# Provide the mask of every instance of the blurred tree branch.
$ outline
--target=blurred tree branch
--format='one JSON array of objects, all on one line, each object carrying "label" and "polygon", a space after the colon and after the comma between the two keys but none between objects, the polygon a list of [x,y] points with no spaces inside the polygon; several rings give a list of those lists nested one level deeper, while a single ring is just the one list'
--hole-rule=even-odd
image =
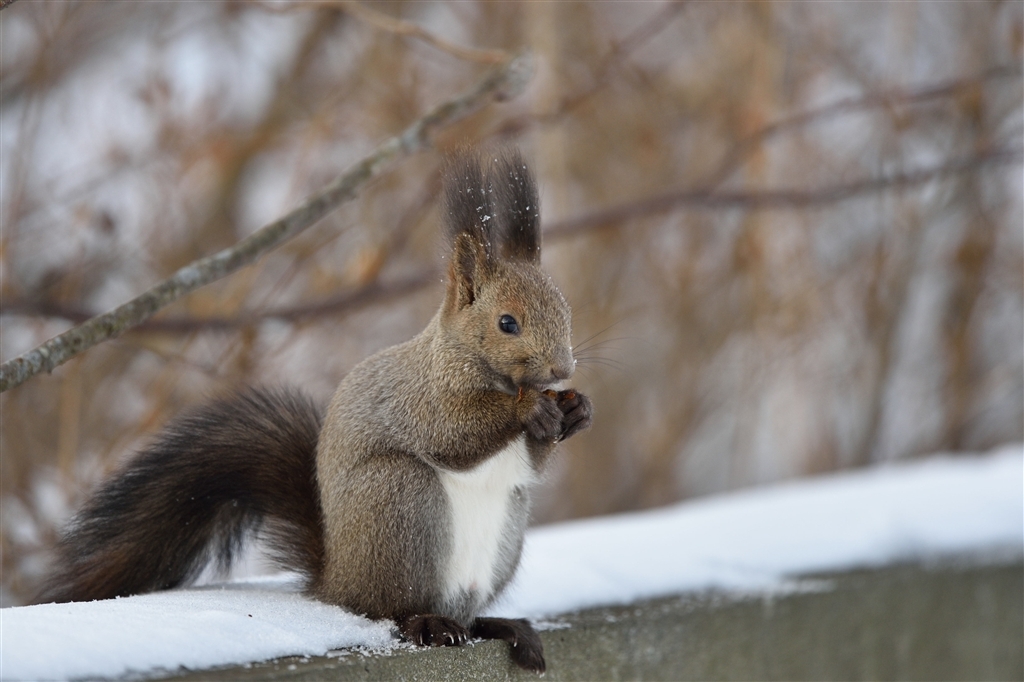
[{"label": "blurred tree branch", "polygon": [[911,89],[907,88],[898,88],[867,93],[866,95],[849,97],[827,105],[796,114],[763,128],[749,137],[763,139],[791,128],[801,126],[825,117],[875,107],[890,107],[913,104],[938,98],[953,96],[965,90],[974,88],[986,81],[1021,76],[1022,70],[1021,65],[999,65],[974,75],[944,81]]},{"label": "blurred tree branch", "polygon": [[[438,273],[431,271],[416,274],[388,284],[375,280],[352,290],[311,303],[242,313],[237,315],[212,317],[172,316],[150,319],[135,326],[134,330],[154,332],[187,333],[198,331],[230,331],[248,327],[267,320],[294,322],[309,318],[344,315],[368,306],[386,302],[416,292],[438,281]],[[51,302],[37,302],[16,301],[4,303],[0,314],[24,315],[65,319],[76,323],[88,320],[93,316],[90,312],[82,309]]]},{"label": "blurred tree branch", "polygon": [[916,186],[947,176],[973,172],[983,167],[995,165],[1010,165],[1023,162],[1024,154],[1021,150],[998,149],[927,168],[808,190],[795,189],[744,191],[716,191],[712,189],[701,189],[672,192],[616,206],[552,225],[544,234],[550,238],[564,237],[637,218],[684,208],[692,208],[708,210],[731,209],[762,210],[811,208],[835,203],[872,193]]},{"label": "blurred tree branch", "polygon": [[510,55],[502,50],[495,50],[463,47],[445,40],[427,31],[415,23],[398,19],[372,9],[353,0],[342,0],[335,3],[352,16],[381,30],[403,36],[414,37],[440,50],[462,59],[488,64],[499,64],[509,59]]},{"label": "blurred tree branch", "polygon": [[618,69],[638,50],[669,26],[676,17],[685,7],[687,0],[673,0],[620,41],[615,41],[599,63],[594,81],[589,87],[572,94],[562,101],[558,109],[545,117],[559,117],[576,109],[592,96],[608,85],[614,72]]},{"label": "blurred tree branch", "polygon": [[845,98],[829,104],[797,113],[765,126],[737,141],[717,169],[707,180],[706,185],[710,187],[721,183],[735,171],[752,152],[769,139],[785,132],[840,115],[881,107],[892,109],[899,106],[908,106],[942,98],[951,97],[976,88],[987,81],[1021,76],[1022,70],[1020,65],[1000,65],[970,76],[947,80],[914,88],[901,88],[878,91]]},{"label": "blurred tree branch", "polygon": [[587,87],[565,96],[554,110],[546,113],[532,114],[509,120],[495,133],[497,137],[505,138],[519,135],[532,126],[553,124],[562,121],[564,117],[583,105],[586,101],[609,85],[613,73],[638,50],[662,31],[671,25],[672,21],[686,5],[687,0],[674,0],[619,41],[615,41],[601,60],[593,80]]},{"label": "blurred tree branch", "polygon": [[467,116],[492,99],[501,101],[521,92],[532,73],[532,64],[528,55],[520,55],[490,73],[466,92],[437,106],[398,135],[385,141],[371,154],[342,174],[325,188],[309,197],[294,211],[262,228],[233,246],[183,267],[170,277],[134,299],[65,332],[24,354],[0,365],[0,392],[17,386],[41,371],[50,371],[76,355],[143,322],[160,309],[195,289],[226,276],[255,260],[314,224],[344,202],[353,198],[360,187],[381,173],[392,162],[427,147],[434,132]]},{"label": "blurred tree branch", "polygon": [[[1010,165],[1023,162],[1024,154],[1021,150],[994,150],[933,167],[808,190],[779,190],[720,192],[704,189],[675,192],[623,204],[553,224],[544,231],[544,237],[549,240],[570,238],[589,231],[621,224],[633,219],[685,208],[708,210],[738,209],[753,210],[786,210],[825,206],[872,193],[913,187],[944,177],[974,172],[988,166]],[[420,291],[438,280],[438,272],[426,271],[386,284],[374,279],[361,287],[312,303],[248,312],[233,316],[199,318],[188,316],[158,318],[136,325],[140,331],[187,333],[198,331],[229,331],[248,327],[266,320],[296,321],[324,316],[344,315],[370,305],[381,303]],[[87,311],[50,302],[12,301],[0,305],[0,315],[20,315],[66,319],[72,322],[88,320],[92,315]]]},{"label": "blurred tree branch", "polygon": [[322,9],[326,7],[339,9],[358,19],[380,30],[402,36],[416,38],[438,49],[461,59],[492,65],[503,63],[511,57],[507,52],[500,50],[469,48],[452,43],[427,31],[415,23],[396,18],[368,7],[353,0],[314,0],[310,2],[293,2],[286,5],[278,6],[255,0],[252,4],[264,10],[274,12],[285,12],[297,10]]}]

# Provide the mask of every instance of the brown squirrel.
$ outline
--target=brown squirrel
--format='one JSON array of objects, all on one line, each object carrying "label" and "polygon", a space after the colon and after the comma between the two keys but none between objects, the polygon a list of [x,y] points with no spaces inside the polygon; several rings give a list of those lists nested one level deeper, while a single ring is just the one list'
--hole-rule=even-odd
[{"label": "brown squirrel", "polygon": [[57,546],[55,566],[37,602],[93,600],[171,588],[191,582],[211,559],[228,568],[250,531],[259,530],[278,565],[306,575],[306,594],[375,619],[392,618],[405,638],[423,646],[461,645],[470,637],[507,640],[517,665],[540,673],[545,667],[541,640],[527,621],[477,616],[506,587],[517,567],[530,511],[530,490],[557,443],[591,425],[592,401],[575,390],[552,390],[574,374],[570,307],[541,268],[538,199],[535,183],[518,152],[504,152],[485,169],[473,155],[463,154],[447,164],[444,202],[450,249],[446,292],[442,306],[425,330],[410,341],[384,350],[361,362],[344,378],[325,413],[299,392],[249,388],[177,419],[97,491],[72,522]]}]

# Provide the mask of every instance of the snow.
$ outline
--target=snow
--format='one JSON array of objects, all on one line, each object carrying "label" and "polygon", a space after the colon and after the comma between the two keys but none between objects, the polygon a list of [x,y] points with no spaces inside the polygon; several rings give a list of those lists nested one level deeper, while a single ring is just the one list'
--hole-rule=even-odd
[{"label": "snow", "polygon": [[[801,574],[916,560],[968,557],[1024,556],[1024,447],[1015,444],[981,457],[937,457],[914,463],[832,475],[679,504],[668,508],[531,529],[516,583],[491,612],[511,616],[544,617],[575,609],[708,588],[744,591],[777,590]],[[357,646],[380,650],[399,645],[389,622],[374,622],[292,592],[287,576],[87,603],[41,605],[0,609],[0,678],[7,680],[111,677],[187,667],[192,669],[251,662],[287,655],[321,655],[332,649]]]},{"label": "snow", "polygon": [[111,600],[66,604],[51,604],[3,609],[0,636],[0,677],[5,680],[25,680],[109,677],[157,669],[198,668],[262,660],[279,656],[323,654],[329,649],[354,646],[385,647],[394,645],[390,625],[349,614],[340,608],[312,601],[288,590],[288,581],[264,581],[165,592]]},{"label": "snow", "polygon": [[770,589],[793,575],[963,554],[1024,555],[1024,448],[1016,444],[983,458],[934,458],[908,465],[893,465],[827,476],[684,503],[665,509],[536,528],[531,531],[516,581],[499,609],[504,612],[536,617],[606,603],[621,603],[683,591],[713,588],[740,590]]}]

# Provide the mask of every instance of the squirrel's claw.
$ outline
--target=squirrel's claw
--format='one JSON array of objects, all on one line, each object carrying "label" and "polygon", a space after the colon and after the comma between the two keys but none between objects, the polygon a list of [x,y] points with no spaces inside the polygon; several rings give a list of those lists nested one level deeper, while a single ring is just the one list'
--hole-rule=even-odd
[{"label": "squirrel's claw", "polygon": [[562,429],[558,437],[559,442],[563,441],[575,434],[590,427],[592,420],[592,401],[585,395],[570,389],[559,393],[557,403],[562,415],[561,423]]}]

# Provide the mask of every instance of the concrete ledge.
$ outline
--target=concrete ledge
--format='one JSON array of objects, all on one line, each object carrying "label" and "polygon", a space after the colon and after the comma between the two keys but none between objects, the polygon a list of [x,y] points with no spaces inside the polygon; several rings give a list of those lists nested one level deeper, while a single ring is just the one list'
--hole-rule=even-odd
[{"label": "concrete ledge", "polygon": [[[1017,561],[992,565],[947,564],[939,566],[908,565],[809,577],[793,592],[770,595],[693,594],[616,607],[586,610],[555,619],[563,627],[542,631],[548,667],[544,680],[822,679],[1024,680],[1024,563]],[[504,643],[488,642],[457,648],[422,650],[399,649],[387,655],[349,652],[336,657],[287,658],[240,668],[208,670],[161,678],[183,680],[537,680],[535,676],[512,667]]]}]

